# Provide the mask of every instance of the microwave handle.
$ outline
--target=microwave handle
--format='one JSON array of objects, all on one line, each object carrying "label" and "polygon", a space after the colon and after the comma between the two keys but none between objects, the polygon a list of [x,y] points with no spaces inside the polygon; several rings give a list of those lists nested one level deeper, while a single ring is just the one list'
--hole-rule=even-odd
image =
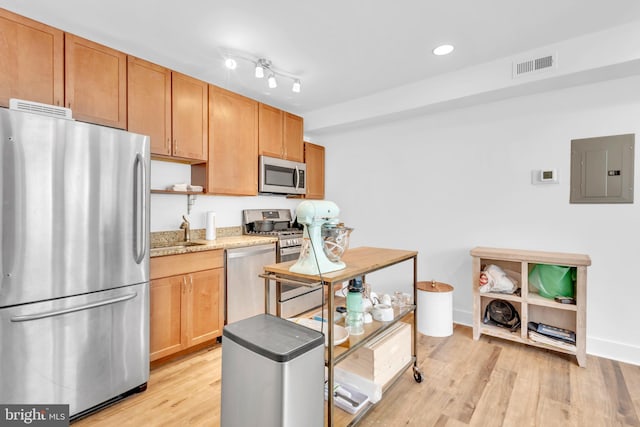
[{"label": "microwave handle", "polygon": [[295,170],[295,184],[294,188],[297,189],[298,189],[298,185],[300,180],[299,178],[299,174],[300,172],[298,167],[296,165]]}]

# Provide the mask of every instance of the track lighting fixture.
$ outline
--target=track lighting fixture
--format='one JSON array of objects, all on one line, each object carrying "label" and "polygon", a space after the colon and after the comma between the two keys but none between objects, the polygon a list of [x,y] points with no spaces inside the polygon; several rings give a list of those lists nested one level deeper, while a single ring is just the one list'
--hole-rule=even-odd
[{"label": "track lighting fixture", "polygon": [[261,79],[268,75],[267,82],[269,88],[273,89],[277,88],[278,84],[276,77],[279,77],[289,79],[293,82],[292,87],[292,91],[295,93],[300,93],[301,89],[301,82],[299,78],[282,71],[274,69],[270,60],[263,58],[254,59],[243,55],[234,54],[225,58],[225,66],[234,71],[238,65],[235,59],[241,59],[250,62],[254,65],[254,77]]}]

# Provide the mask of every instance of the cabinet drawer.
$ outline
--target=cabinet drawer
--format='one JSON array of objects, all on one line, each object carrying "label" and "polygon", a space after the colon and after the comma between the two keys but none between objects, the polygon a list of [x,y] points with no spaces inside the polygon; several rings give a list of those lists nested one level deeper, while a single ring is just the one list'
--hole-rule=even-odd
[{"label": "cabinet drawer", "polygon": [[199,271],[218,268],[222,268],[224,264],[222,249],[213,250],[184,254],[155,257],[150,259],[150,276],[151,280],[170,276],[186,274]]}]

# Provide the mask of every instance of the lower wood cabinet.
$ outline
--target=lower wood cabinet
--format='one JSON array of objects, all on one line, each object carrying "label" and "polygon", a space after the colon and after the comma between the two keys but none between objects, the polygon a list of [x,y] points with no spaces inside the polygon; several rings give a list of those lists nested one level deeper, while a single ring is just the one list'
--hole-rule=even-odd
[{"label": "lower wood cabinet", "polygon": [[194,253],[152,258],[150,262],[151,288],[150,293],[150,360],[153,361],[221,336],[224,323],[224,275],[222,250],[213,250]]}]

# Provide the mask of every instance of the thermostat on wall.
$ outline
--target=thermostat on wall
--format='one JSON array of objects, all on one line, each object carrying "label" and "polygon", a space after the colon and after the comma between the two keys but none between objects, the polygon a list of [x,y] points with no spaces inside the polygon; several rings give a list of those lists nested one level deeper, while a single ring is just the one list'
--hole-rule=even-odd
[{"label": "thermostat on wall", "polygon": [[558,177],[558,173],[557,169],[545,169],[543,170],[532,170],[531,176],[532,184],[556,184],[559,182]]}]

